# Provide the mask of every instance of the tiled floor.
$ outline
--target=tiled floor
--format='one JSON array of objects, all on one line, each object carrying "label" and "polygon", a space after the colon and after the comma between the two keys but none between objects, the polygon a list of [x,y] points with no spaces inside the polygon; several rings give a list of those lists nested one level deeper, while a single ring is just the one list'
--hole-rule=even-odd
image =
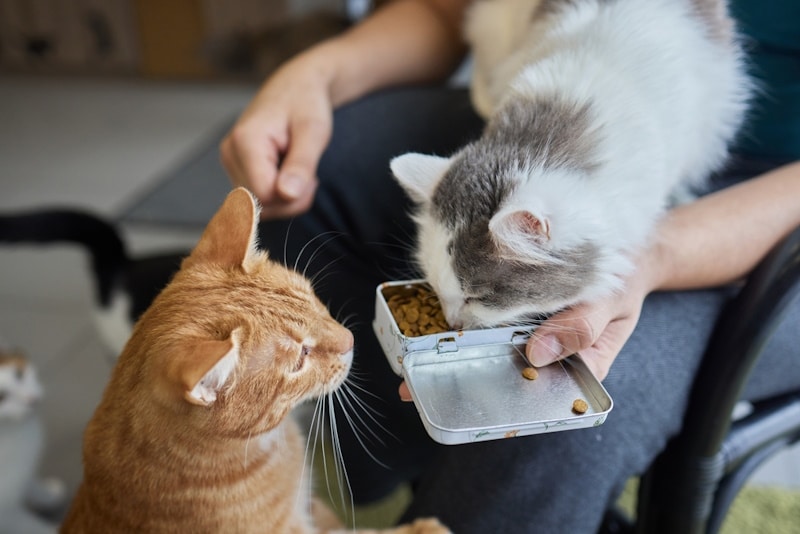
[{"label": "tiled floor", "polygon": [[[247,85],[15,77],[0,77],[0,210],[58,204],[85,207],[112,217],[195,149],[196,145],[241,111],[256,87]],[[41,408],[48,438],[41,473],[62,478],[71,490],[78,484],[81,470],[80,447],[82,430],[100,397],[112,362],[93,325],[91,283],[84,253],[74,246],[29,247],[0,248],[0,341],[23,348],[38,367],[46,395]],[[193,246],[199,233],[171,228],[123,227],[133,254],[175,247],[185,248]]]},{"label": "tiled floor", "polygon": [[[136,195],[193,150],[194,145],[243,108],[255,87],[243,85],[149,82],[125,80],[97,80],[3,77],[0,81],[0,210],[57,203],[83,206],[114,216]],[[47,395],[41,408],[48,436],[41,472],[61,478],[73,489],[80,479],[80,443],[83,427],[101,394],[110,369],[110,360],[92,324],[91,287],[83,254],[71,246],[0,248],[0,339],[24,348],[40,369]],[[124,228],[135,253],[178,245],[189,246],[195,242],[197,233],[165,229]],[[751,483],[800,487],[800,446],[763,465]]]}]

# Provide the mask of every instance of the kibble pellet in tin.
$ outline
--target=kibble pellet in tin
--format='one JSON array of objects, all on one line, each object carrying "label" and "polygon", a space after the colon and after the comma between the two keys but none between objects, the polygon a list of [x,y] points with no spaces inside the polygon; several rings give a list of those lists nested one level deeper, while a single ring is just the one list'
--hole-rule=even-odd
[{"label": "kibble pellet in tin", "polygon": [[420,284],[401,288],[396,288],[387,299],[387,304],[393,317],[404,335],[410,337],[446,332],[450,330],[446,320],[437,296],[429,287]]}]

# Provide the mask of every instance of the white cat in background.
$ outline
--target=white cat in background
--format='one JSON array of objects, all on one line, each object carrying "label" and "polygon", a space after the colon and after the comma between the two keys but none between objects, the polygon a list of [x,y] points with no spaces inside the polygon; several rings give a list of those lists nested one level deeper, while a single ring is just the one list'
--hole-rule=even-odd
[{"label": "white cat in background", "polygon": [[33,366],[22,357],[0,347],[0,534],[54,534],[57,527],[40,518],[33,510],[55,509],[64,503],[65,489],[61,482],[53,479],[41,480],[36,478],[36,472],[43,447],[43,431],[41,422],[36,413],[35,407],[42,395],[42,390]]}]

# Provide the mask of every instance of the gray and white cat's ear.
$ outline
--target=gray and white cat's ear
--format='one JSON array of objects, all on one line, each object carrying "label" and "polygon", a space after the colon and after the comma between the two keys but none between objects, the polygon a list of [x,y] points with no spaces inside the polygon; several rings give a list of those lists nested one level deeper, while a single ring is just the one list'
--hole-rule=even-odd
[{"label": "gray and white cat's ear", "polygon": [[392,159],[390,163],[391,170],[397,180],[415,202],[420,203],[428,202],[432,196],[436,186],[450,166],[451,159],[437,156],[414,153],[408,153]]},{"label": "gray and white cat's ear", "polygon": [[240,333],[238,328],[231,333],[230,338],[223,340],[199,340],[193,343],[188,342],[181,352],[173,357],[170,368],[169,373],[182,389],[184,399],[193,404],[201,406],[209,406],[216,401],[218,392],[225,386],[234,371],[239,360],[240,340]]},{"label": "gray and white cat's ear", "polygon": [[548,218],[542,215],[538,215],[526,209],[500,210],[489,222],[489,229],[491,237],[500,250],[501,255],[506,259],[528,263],[536,263],[549,256],[547,247],[550,242],[550,222]]},{"label": "gray and white cat's ear", "polygon": [[238,187],[229,193],[222,205],[209,222],[198,243],[189,257],[185,261],[184,265],[207,263],[212,263],[223,266],[242,267],[247,271],[248,261],[256,254],[257,238],[257,225],[259,218],[260,208],[254,196],[246,188]]}]

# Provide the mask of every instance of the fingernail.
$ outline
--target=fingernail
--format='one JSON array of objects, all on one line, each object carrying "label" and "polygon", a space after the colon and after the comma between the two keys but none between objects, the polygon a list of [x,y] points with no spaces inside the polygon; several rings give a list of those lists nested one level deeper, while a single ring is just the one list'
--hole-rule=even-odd
[{"label": "fingernail", "polygon": [[539,367],[545,366],[557,360],[561,355],[563,348],[556,337],[552,335],[547,335],[540,338],[530,347],[527,355],[529,360],[532,365]]},{"label": "fingernail", "polygon": [[296,174],[290,174],[286,175],[281,175],[279,179],[279,187],[280,191],[283,196],[291,199],[295,199],[301,196],[305,187],[305,180]]}]

